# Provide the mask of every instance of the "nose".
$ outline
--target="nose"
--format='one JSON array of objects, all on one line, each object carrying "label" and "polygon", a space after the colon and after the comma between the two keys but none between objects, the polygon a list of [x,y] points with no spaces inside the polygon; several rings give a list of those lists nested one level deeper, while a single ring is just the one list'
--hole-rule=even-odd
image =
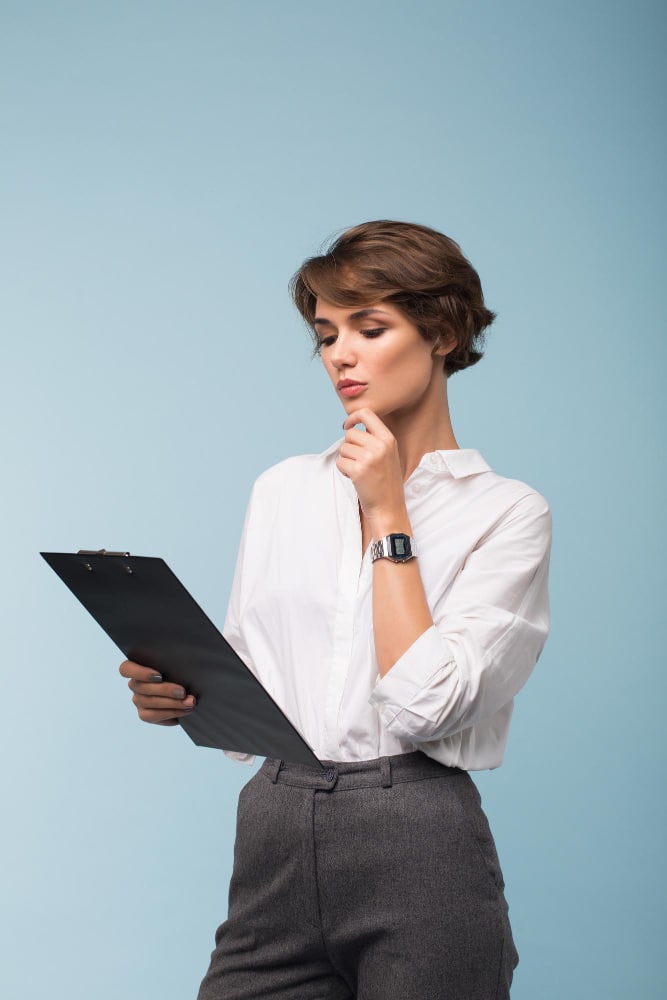
[{"label": "nose", "polygon": [[345,377],[348,373],[349,369],[356,363],[356,353],[353,347],[353,343],[352,338],[343,336],[339,332],[334,343],[330,348],[329,359],[336,370],[341,373],[339,377]]}]

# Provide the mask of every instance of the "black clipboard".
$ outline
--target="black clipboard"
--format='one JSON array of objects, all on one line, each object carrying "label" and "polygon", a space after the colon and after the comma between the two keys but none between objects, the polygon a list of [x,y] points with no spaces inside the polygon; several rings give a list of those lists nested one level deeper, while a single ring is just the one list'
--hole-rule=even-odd
[{"label": "black clipboard", "polygon": [[196,745],[283,759],[316,767],[324,767],[306,741],[164,561],[160,558],[132,556],[128,553],[81,550],[76,553],[39,553],[128,659],[159,670],[165,680],[183,685],[198,701],[193,712],[177,721]]}]

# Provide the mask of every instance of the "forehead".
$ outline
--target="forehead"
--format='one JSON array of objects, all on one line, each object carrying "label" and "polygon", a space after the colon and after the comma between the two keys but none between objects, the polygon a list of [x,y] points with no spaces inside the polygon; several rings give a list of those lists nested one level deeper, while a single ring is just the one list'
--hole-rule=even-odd
[{"label": "forehead", "polygon": [[365,316],[375,315],[389,317],[396,317],[400,315],[397,309],[388,303],[384,302],[369,303],[362,306],[346,307],[337,306],[317,296],[314,322],[329,320],[333,322],[362,320]]}]

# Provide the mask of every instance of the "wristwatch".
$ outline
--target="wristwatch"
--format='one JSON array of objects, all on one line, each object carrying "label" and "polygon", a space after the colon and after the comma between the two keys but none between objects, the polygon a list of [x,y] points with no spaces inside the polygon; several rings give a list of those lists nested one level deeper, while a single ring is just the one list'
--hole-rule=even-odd
[{"label": "wristwatch", "polygon": [[378,541],[372,542],[370,547],[372,563],[380,558],[387,558],[394,562],[406,562],[418,555],[414,538],[404,533],[391,533]]}]

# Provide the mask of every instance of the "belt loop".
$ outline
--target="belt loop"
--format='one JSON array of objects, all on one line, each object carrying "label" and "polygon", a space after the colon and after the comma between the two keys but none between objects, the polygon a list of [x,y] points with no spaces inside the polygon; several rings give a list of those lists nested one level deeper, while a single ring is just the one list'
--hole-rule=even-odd
[{"label": "belt loop", "polygon": [[267,761],[269,774],[270,778],[273,783],[277,782],[278,775],[283,765],[283,760],[281,759],[268,758]]},{"label": "belt loop", "polygon": [[391,772],[390,758],[387,756],[380,758],[380,769],[382,781],[382,787],[391,787],[392,783]]}]

